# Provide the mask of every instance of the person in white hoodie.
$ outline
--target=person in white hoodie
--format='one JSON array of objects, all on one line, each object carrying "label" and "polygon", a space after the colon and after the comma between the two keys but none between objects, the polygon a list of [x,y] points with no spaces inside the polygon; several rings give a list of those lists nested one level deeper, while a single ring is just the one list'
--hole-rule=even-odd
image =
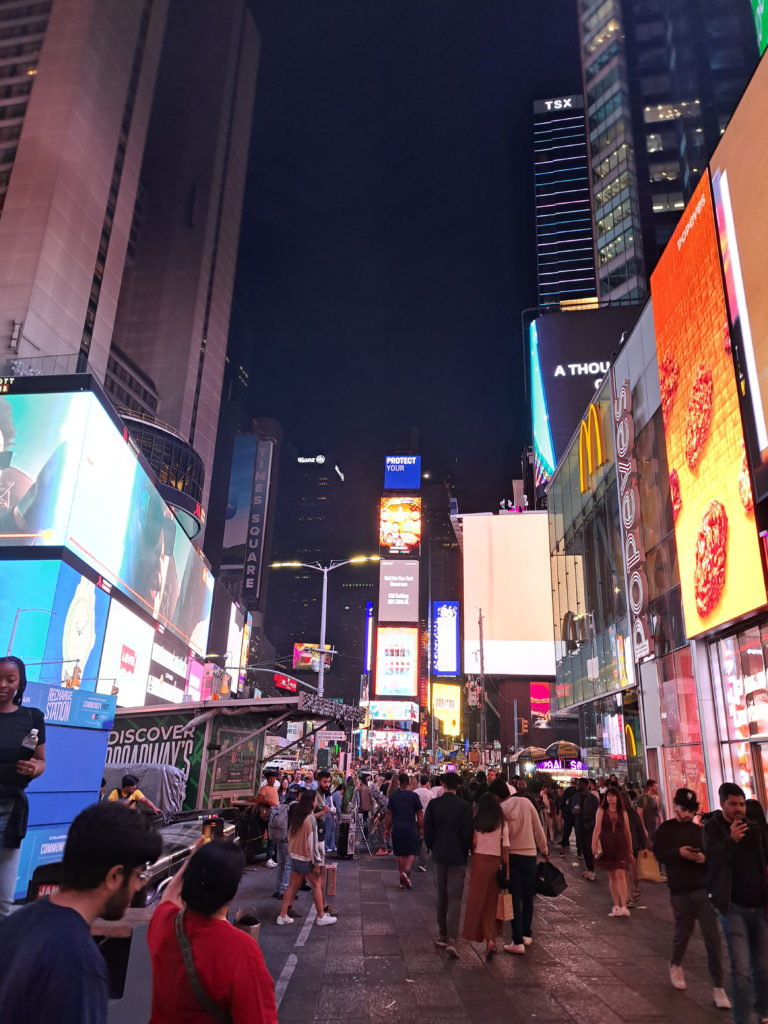
[{"label": "person in white hoodie", "polygon": [[514,909],[514,918],[512,922],[512,942],[503,946],[505,952],[524,955],[526,946],[532,945],[532,924],[536,877],[537,850],[545,859],[549,859],[547,839],[537,811],[531,800],[508,794],[506,783],[497,778],[488,790],[499,798],[509,833],[509,877]]}]

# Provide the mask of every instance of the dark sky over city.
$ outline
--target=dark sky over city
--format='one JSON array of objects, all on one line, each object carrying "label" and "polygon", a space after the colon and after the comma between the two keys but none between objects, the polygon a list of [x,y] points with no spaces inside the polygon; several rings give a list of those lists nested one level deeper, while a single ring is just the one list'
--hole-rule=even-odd
[{"label": "dark sky over city", "polygon": [[437,473],[451,472],[461,511],[487,510],[509,495],[528,433],[524,397],[521,310],[536,303],[532,147],[532,100],[580,90],[575,4],[569,0],[289,0],[254,0],[253,11],[263,40],[232,326],[235,342],[251,346],[252,414],[279,418],[294,444],[327,451],[363,473],[368,462],[378,485],[384,451],[408,449],[411,428],[418,428],[421,451]]}]

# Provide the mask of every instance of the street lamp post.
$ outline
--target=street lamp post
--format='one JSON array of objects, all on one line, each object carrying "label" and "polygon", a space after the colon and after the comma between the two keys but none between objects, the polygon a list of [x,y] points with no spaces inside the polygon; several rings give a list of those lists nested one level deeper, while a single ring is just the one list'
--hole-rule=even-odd
[{"label": "street lamp post", "polygon": [[[320,698],[324,695],[325,650],[328,574],[334,570],[350,564],[359,564],[379,561],[381,556],[376,555],[358,556],[343,560],[331,560],[326,566],[319,563],[305,563],[296,561],[276,562],[270,565],[271,569],[290,568],[303,568],[322,573],[321,620],[320,627],[318,684],[317,693]],[[319,741],[316,736],[316,749],[318,749]]]}]

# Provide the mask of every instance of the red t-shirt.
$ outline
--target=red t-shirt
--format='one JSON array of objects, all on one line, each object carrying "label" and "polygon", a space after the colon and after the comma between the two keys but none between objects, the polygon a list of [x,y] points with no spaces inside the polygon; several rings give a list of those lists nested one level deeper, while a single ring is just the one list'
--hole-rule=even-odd
[{"label": "red t-shirt", "polygon": [[[187,910],[184,916],[184,925],[192,947],[196,970],[203,988],[216,1003],[229,1012],[236,1024],[277,1024],[274,984],[258,945],[251,937],[224,920],[210,918]],[[211,1018],[202,1008],[188,979],[175,930],[175,919],[179,909],[173,902],[167,902],[159,906],[152,916],[148,931],[148,942],[152,959],[153,980],[151,1024],[210,1024]]]}]

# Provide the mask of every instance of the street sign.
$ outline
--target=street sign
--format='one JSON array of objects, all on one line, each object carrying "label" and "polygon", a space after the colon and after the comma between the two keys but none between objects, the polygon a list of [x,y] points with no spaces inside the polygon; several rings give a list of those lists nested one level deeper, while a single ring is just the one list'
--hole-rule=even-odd
[{"label": "street sign", "polygon": [[340,730],[336,731],[327,731],[319,731],[317,735],[319,742],[337,742],[344,741],[347,737],[345,732]]}]

